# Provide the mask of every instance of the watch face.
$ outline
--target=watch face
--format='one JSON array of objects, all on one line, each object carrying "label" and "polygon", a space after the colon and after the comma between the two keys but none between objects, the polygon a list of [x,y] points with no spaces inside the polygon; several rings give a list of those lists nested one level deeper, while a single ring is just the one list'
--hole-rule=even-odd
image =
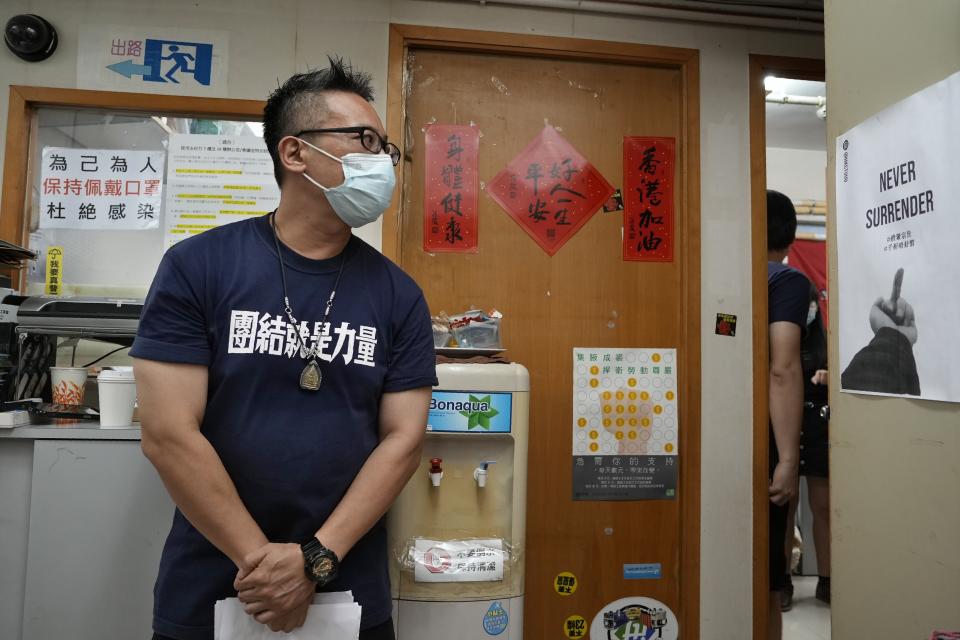
[{"label": "watch face", "polygon": [[319,582],[323,581],[332,576],[334,569],[334,564],[331,558],[322,556],[315,559],[311,564],[311,572],[315,580]]}]

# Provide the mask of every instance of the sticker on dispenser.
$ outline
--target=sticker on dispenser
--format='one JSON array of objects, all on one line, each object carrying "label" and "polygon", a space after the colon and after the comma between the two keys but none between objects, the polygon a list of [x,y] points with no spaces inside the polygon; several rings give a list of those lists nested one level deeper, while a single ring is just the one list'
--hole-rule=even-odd
[{"label": "sticker on dispenser", "polygon": [[511,393],[498,393],[471,391],[456,392],[434,391],[430,402],[427,431],[437,432],[506,433],[511,433],[512,397]]},{"label": "sticker on dispenser", "polygon": [[484,616],[483,623],[484,630],[488,635],[495,636],[499,635],[506,630],[509,620],[508,614],[499,601],[495,601],[490,606]]},{"label": "sticker on dispenser", "polygon": [[634,564],[623,564],[623,575],[624,579],[658,579],[662,577],[662,568],[661,563],[638,563]]},{"label": "sticker on dispenser", "polygon": [[554,588],[557,593],[563,596],[569,596],[576,592],[578,584],[576,576],[570,572],[561,572],[555,577],[554,584]]},{"label": "sticker on dispenser", "polygon": [[619,599],[603,607],[594,618],[590,626],[590,640],[649,640],[653,638],[660,640],[678,640],[678,622],[673,612],[661,602],[651,598],[638,596]]},{"label": "sticker on dispenser", "polygon": [[416,539],[414,551],[414,576],[416,582],[495,582],[503,580],[504,563],[507,554],[503,547],[503,539],[438,540]]},{"label": "sticker on dispenser", "polygon": [[587,632],[587,621],[583,616],[577,615],[572,615],[565,620],[564,625],[564,632],[567,638],[574,640],[584,638]]}]

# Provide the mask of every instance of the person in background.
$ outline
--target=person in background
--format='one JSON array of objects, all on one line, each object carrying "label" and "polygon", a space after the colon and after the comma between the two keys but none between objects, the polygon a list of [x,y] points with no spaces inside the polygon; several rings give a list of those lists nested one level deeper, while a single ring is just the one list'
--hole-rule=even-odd
[{"label": "person in background", "polygon": [[782,549],[786,535],[787,508],[797,492],[799,465],[799,442],[803,411],[803,378],[801,344],[808,313],[810,282],[803,274],[783,263],[795,238],[797,223],[794,207],[788,196],[768,189],[767,196],[768,269],[769,405],[770,416],[769,483],[769,619],[768,638],[778,640],[782,637],[781,597],[786,571],[786,559]]},{"label": "person in background", "polygon": [[[815,593],[816,598],[825,603],[830,604],[830,523],[829,500],[829,460],[828,427],[829,423],[827,353],[827,337],[818,302],[820,296],[816,288],[811,286],[805,335],[801,347],[804,384],[804,404],[802,428],[800,438],[800,475],[806,477],[808,500],[812,515],[813,535],[817,560],[818,582]],[[781,592],[781,610],[786,611],[791,608],[794,590],[789,570],[798,499],[794,498],[789,505],[785,545],[788,569],[784,579],[784,588]]]},{"label": "person in background", "polygon": [[247,613],[276,632],[300,628],[316,590],[351,591],[362,608],[360,640],[393,640],[385,528],[381,519],[419,464],[432,385],[437,384],[430,314],[420,287],[394,264],[353,234],[350,229],[377,220],[391,201],[400,151],[387,140],[372,101],[370,77],[331,57],[329,68],[292,76],[269,97],[264,110],[264,138],[281,192],[279,207],[270,214],[219,227],[179,243],[166,252],[146,300],[133,350],[142,420],[142,450],[158,471],[177,507],[155,582],[154,639],[213,640],[215,601],[238,596]]}]

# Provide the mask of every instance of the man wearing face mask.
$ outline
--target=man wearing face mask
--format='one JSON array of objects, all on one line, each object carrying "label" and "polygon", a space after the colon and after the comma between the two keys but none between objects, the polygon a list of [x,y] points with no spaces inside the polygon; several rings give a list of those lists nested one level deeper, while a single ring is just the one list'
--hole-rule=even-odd
[{"label": "man wearing face mask", "polygon": [[391,201],[400,151],[388,141],[374,108],[369,77],[331,57],[329,69],[292,76],[270,96],[264,111],[264,136],[281,190],[280,206],[269,215],[220,227],[178,244],[166,253],[147,297],[133,351],[141,410],[143,451],[157,469],[178,508],[163,552],[155,590],[154,639],[203,640],[213,638],[215,601],[238,596],[247,613],[274,630],[290,631],[302,625],[314,591],[351,590],[362,607],[361,640],[393,639],[385,531],[381,519],[419,463],[431,386],[437,382],[429,311],[420,288],[395,265],[351,233],[351,229],[377,220]]}]

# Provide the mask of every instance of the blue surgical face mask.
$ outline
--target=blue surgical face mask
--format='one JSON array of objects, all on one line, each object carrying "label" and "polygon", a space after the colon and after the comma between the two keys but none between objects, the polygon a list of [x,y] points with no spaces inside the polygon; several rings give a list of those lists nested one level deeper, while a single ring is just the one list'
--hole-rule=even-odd
[{"label": "blue surgical face mask", "polygon": [[360,227],[377,220],[388,207],[392,197],[396,181],[391,155],[385,154],[353,153],[338,158],[304,140],[297,139],[317,151],[342,164],[345,182],[338,186],[329,188],[322,185],[304,172],[304,177],[314,185],[323,191],[333,210],[343,222],[351,227]]}]

